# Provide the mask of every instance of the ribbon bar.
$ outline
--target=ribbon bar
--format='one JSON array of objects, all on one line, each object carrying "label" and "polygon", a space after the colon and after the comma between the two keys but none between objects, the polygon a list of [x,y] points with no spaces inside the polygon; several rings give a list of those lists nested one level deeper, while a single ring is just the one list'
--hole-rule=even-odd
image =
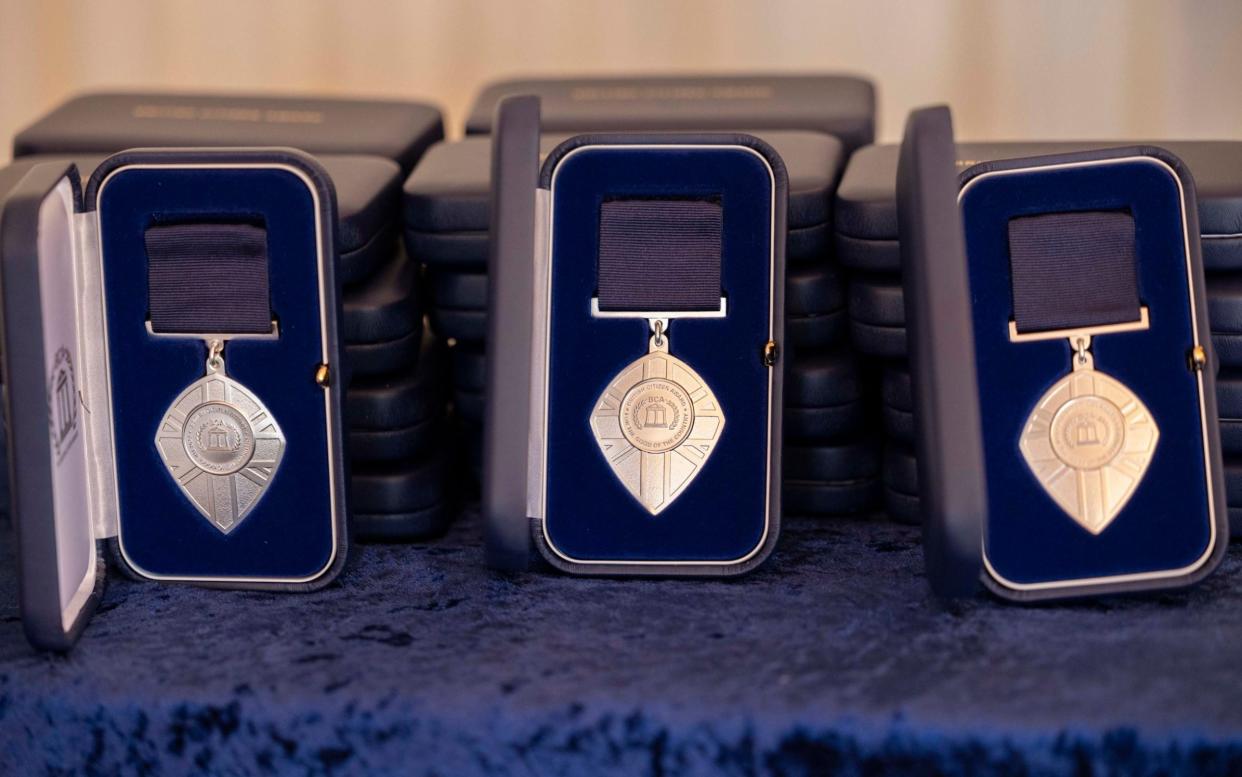
[{"label": "ribbon bar", "polygon": [[1017,333],[1021,333],[1115,325],[1140,320],[1141,304],[1138,291],[1133,217],[1126,211],[1083,211],[1045,214],[1015,218],[1008,225],[1014,316]]},{"label": "ribbon bar", "polygon": [[599,238],[598,284],[598,306],[600,311],[714,311],[721,307],[722,211],[720,202],[706,200],[649,199],[619,199],[604,202],[601,207]]},{"label": "ribbon bar", "polygon": [[187,334],[265,334],[272,329],[272,316],[270,302],[266,230],[250,224],[190,223],[149,227],[145,236],[148,265],[148,293],[151,330],[156,333]]}]

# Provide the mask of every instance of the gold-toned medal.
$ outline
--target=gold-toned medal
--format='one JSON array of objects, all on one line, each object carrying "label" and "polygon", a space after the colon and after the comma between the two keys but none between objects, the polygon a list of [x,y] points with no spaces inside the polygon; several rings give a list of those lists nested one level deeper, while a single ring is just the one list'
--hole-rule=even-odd
[{"label": "gold-toned medal", "polygon": [[[1072,372],[1055,383],[1039,400],[1025,423],[1019,444],[1024,460],[1049,496],[1082,528],[1097,536],[1109,526],[1130,499],[1143,478],[1154,455],[1160,432],[1147,407],[1132,391],[1116,379],[1095,369],[1091,346],[1092,334],[1147,328],[1146,308],[1139,323],[1074,332],[1069,338],[1074,351]],[[1019,337],[1011,326],[1011,339],[1047,339]]]},{"label": "gold-toned medal", "polygon": [[686,363],[670,354],[665,318],[652,320],[649,352],[622,369],[599,398],[590,419],[593,434],[611,469],[625,487],[653,516],[673,503],[704,467],[723,431],[725,419],[716,397],[704,379]]}]

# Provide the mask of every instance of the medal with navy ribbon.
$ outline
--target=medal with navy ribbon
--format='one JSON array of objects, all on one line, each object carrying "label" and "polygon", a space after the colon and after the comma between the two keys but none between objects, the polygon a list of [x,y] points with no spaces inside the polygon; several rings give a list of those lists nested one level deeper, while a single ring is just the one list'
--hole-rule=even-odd
[{"label": "medal with navy ribbon", "polygon": [[226,373],[225,344],[234,339],[276,339],[280,335],[269,302],[266,233],[261,227],[247,224],[195,223],[153,227],[147,230],[149,316],[148,331],[152,336],[202,339],[206,352],[204,375],[187,386],[170,405],[158,425],[154,442],[164,464],[180,491],[212,526],[226,535],[236,529],[260,501],[278,472],[287,441],[273,414],[251,390]]}]

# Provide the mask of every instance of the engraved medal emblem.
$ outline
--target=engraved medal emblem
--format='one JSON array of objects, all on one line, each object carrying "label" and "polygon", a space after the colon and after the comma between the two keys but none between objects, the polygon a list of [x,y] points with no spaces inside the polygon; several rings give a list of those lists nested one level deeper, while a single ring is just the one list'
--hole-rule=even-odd
[{"label": "engraved medal emblem", "polygon": [[686,363],[669,354],[663,320],[655,320],[649,344],[649,353],[628,365],[610,383],[598,400],[590,420],[595,439],[613,472],[631,494],[654,516],[676,500],[698,474],[712,453],[723,430],[725,419],[716,397],[705,381]]},{"label": "engraved medal emblem", "polygon": [[1098,535],[1107,528],[1133,495],[1152,459],[1159,436],[1157,425],[1143,402],[1121,382],[1095,369],[1088,335],[1080,335],[1070,340],[1075,344],[1074,371],[1057,382],[1040,398],[1025,425],[1018,445],[1028,466],[1052,499],[1086,531]]},{"label": "engraved medal emblem", "polygon": [[277,422],[260,400],[244,386],[226,375],[220,340],[210,342],[206,374],[184,390],[172,404],[160,422],[155,441],[163,462],[179,487],[206,519],[222,533],[228,534],[247,516],[263,495],[280,465],[286,440]]}]

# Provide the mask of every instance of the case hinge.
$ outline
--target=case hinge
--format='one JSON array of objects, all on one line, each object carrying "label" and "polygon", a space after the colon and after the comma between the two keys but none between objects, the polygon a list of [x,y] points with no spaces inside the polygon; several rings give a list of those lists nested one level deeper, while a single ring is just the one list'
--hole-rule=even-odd
[{"label": "case hinge", "polygon": [[548,327],[547,315],[550,250],[551,191],[537,187],[535,195],[534,264],[532,274],[534,303],[532,310],[530,424],[527,464],[527,517],[542,520],[543,481],[544,425],[546,410]]},{"label": "case hinge", "polygon": [[74,215],[74,251],[75,283],[77,290],[77,338],[82,361],[79,385],[88,455],[88,487],[92,526],[96,540],[116,537],[118,526],[112,431],[112,419],[103,310],[102,268],[99,244],[97,211],[89,211]]}]

